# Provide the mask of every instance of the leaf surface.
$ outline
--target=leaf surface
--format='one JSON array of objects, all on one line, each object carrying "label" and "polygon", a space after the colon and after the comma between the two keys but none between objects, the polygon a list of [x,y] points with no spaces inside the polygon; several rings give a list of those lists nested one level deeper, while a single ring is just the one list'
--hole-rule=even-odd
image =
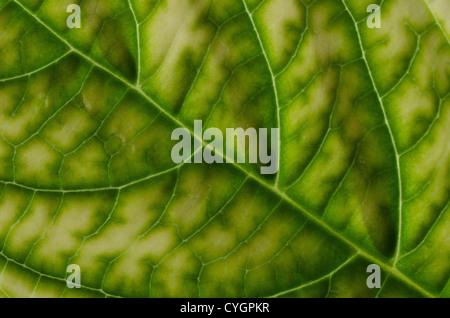
[{"label": "leaf surface", "polygon": [[[69,29],[66,25],[68,0],[0,0],[0,295],[6,297],[266,297],[450,297],[450,182],[449,134],[450,112],[450,35],[449,3],[442,0],[337,1],[333,0],[233,0],[207,1],[88,0],[81,2],[82,28]],[[203,128],[280,127],[280,163],[277,175],[261,176],[256,164],[174,164],[171,159],[173,129],[184,126],[194,135],[193,120],[203,120]],[[368,264],[380,264],[382,271],[382,288],[369,290],[366,285]],[[382,28],[368,29],[366,7],[373,2],[381,6]],[[66,288],[67,265],[78,264],[81,268],[82,289]]]}]

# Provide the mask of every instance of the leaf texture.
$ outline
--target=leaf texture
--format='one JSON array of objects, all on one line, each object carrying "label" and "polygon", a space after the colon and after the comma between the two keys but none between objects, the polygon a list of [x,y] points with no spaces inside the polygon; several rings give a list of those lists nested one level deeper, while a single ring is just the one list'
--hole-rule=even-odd
[{"label": "leaf texture", "polygon": [[[63,1],[59,0],[0,0],[0,297],[450,297],[450,159],[449,154],[450,94],[450,4],[443,0],[312,0],[110,0]],[[184,126],[194,135],[193,120],[202,120],[204,128],[279,127],[279,172],[273,176],[260,175],[256,164],[174,164],[171,159],[173,129]],[[382,271],[382,288],[369,290],[366,285],[368,264],[380,264]],[[72,1],[81,5],[82,28],[68,29],[66,8]],[[78,264],[82,270],[82,289],[66,288],[67,265]],[[381,6],[382,28],[368,29],[366,7],[373,2]]]}]

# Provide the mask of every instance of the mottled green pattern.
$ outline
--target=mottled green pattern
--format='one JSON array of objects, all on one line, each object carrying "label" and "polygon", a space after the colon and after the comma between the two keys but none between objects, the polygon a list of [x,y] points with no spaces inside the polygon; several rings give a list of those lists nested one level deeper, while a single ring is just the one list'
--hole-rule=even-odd
[{"label": "mottled green pattern", "polygon": [[[439,0],[0,0],[0,296],[9,297],[150,297],[275,296],[290,297],[450,297],[450,141],[450,2]],[[280,127],[280,168],[276,176],[262,176],[254,164],[174,164],[171,159],[171,131],[178,127],[192,128],[198,118],[206,127]],[[65,281],[67,264],[80,264],[82,289],[67,289]],[[374,262],[382,267],[382,289],[368,289],[366,267]],[[81,29],[67,29],[67,5],[79,2],[82,10]],[[382,28],[368,29],[366,7],[373,2],[381,5]]]}]

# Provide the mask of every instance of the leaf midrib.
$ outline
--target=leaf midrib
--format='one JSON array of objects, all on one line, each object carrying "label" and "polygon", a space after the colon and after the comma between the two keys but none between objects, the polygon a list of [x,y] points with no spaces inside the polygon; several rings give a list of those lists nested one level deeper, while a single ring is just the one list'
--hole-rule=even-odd
[{"label": "leaf midrib", "polygon": [[[333,236],[353,249],[368,260],[377,264],[389,273],[410,287],[416,290],[425,296],[433,298],[436,296],[419,285],[401,272],[395,267],[373,255],[354,243],[295,201],[277,188],[274,187],[261,178],[251,173],[233,161],[232,165],[261,186],[267,189],[295,208],[311,221],[319,226],[329,234]],[[171,120],[180,127],[187,129],[194,138],[202,142],[204,147],[210,147],[203,140],[201,136],[195,135],[193,131],[179,120],[167,111],[152,98],[148,95],[138,86],[130,82],[122,76],[115,73],[72,45],[71,43],[66,40],[20,2],[16,0],[12,0],[14,2],[41,25],[62,42],[74,53],[78,55],[93,65],[104,71],[130,88],[138,93],[142,97],[150,103]],[[217,153],[227,160],[227,156],[220,152]],[[91,190],[96,192],[97,189]]]}]

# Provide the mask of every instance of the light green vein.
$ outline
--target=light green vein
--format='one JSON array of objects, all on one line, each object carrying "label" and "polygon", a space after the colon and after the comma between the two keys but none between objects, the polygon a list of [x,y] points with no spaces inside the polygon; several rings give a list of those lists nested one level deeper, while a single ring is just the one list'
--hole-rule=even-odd
[{"label": "light green vein", "polygon": [[401,248],[402,224],[402,184],[400,167],[400,163],[399,152],[397,148],[394,136],[391,128],[389,122],[383,102],[381,95],[379,92],[370,68],[366,55],[359,30],[358,25],[355,18],[348,7],[345,0],[341,0],[353,22],[358,39],[359,44],[362,55],[363,60],[365,64],[374,90],[378,99],[389,134],[394,152],[396,164],[397,172],[397,179],[399,191],[398,205],[398,228],[396,249],[394,259],[394,268],[400,256]]},{"label": "light green vein", "polygon": [[41,67],[23,74],[18,75],[6,78],[2,78],[0,79],[0,83],[14,80],[30,76],[39,72],[51,66],[56,64],[67,56],[73,51],[69,50],[67,51],[56,59]]},{"label": "light green vein", "polygon": [[331,279],[334,274],[338,272],[356,258],[356,257],[360,254],[356,253],[353,255],[347,260],[330,272],[314,280],[284,291],[282,291],[274,295],[268,296],[268,298],[274,298],[279,297],[284,295],[304,288],[315,284],[325,279]]},{"label": "light green vein", "polygon": [[277,122],[279,130],[278,137],[278,150],[277,148],[278,156],[278,160],[277,164],[278,166],[277,170],[278,172],[276,176],[275,187],[278,188],[278,185],[280,173],[280,169],[281,141],[281,129],[280,108],[278,94],[277,90],[276,79],[269,60],[257,28],[253,18],[253,13],[249,11],[245,0],[242,0],[244,6],[252,25],[260,46],[261,50],[263,54],[271,77],[273,89],[275,97],[276,107],[277,118]]},{"label": "light green vein", "polygon": [[[38,271],[7,256],[4,253],[0,252],[0,257],[2,257],[8,262],[9,262],[13,263],[42,277],[44,277],[48,278],[62,282],[66,285],[66,279],[49,275]],[[120,298],[122,297],[120,296],[111,294],[101,289],[99,289],[80,284],[80,287],[84,288],[88,290],[98,292],[103,294],[109,297]],[[1,274],[0,276],[0,284],[1,282]]]},{"label": "light green vein", "polygon": [[443,28],[436,16],[434,12],[430,6],[428,2],[428,0],[424,0],[424,2],[426,5],[428,9],[432,15],[438,27],[439,27],[447,41],[448,42],[450,43],[450,40],[446,32]]}]

